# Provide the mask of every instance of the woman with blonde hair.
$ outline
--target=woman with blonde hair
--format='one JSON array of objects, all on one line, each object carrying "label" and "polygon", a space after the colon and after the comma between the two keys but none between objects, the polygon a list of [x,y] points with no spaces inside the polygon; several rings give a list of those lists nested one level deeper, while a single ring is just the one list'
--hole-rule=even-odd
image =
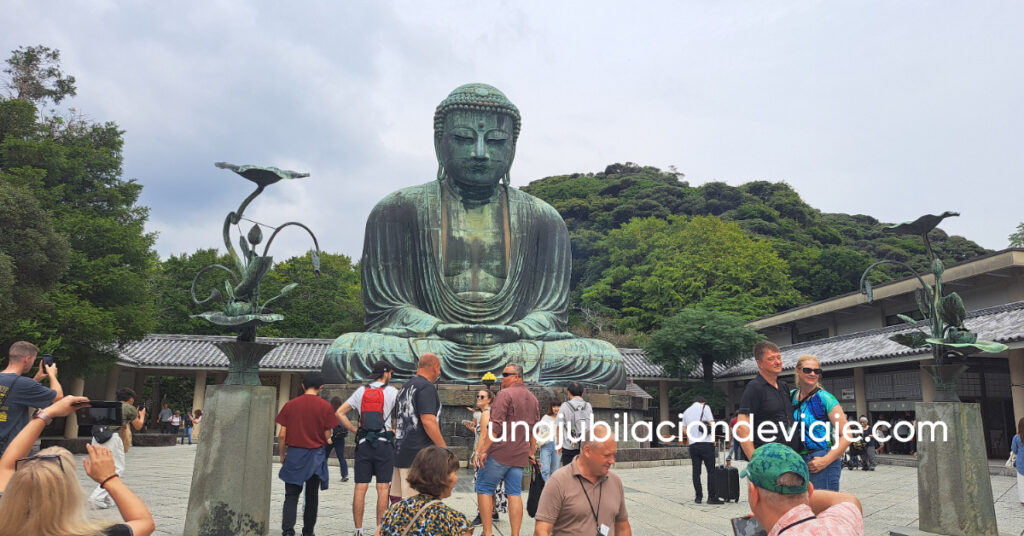
[{"label": "woman with blonde hair", "polygon": [[798,431],[802,440],[800,453],[807,462],[813,488],[839,492],[839,483],[842,466],[842,458],[850,443],[842,432],[847,424],[847,418],[836,397],[821,387],[819,382],[823,372],[819,360],[816,356],[807,354],[798,359],[795,369],[797,389],[790,390],[794,409],[794,421],[800,424]]},{"label": "woman with blonde hair", "polygon": [[147,506],[117,477],[112,452],[103,446],[87,445],[89,456],[84,462],[86,473],[110,494],[120,510],[124,523],[88,519],[83,508],[85,496],[76,474],[74,457],[66,449],[55,447],[44,449],[34,456],[26,457],[45,426],[54,418],[66,416],[78,408],[87,406],[88,398],[69,396],[38,412],[9,445],[0,462],[0,536],[149,536],[156,527]]}]

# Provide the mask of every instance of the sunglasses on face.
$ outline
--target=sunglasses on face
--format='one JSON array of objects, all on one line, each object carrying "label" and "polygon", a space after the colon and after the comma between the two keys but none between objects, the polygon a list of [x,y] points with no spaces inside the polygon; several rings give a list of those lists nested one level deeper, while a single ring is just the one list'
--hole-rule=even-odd
[{"label": "sunglasses on face", "polygon": [[478,394],[477,399],[486,399],[489,398],[485,395],[479,395]]},{"label": "sunglasses on face", "polygon": [[800,370],[805,374],[812,374],[812,373],[819,376],[822,375],[823,371],[821,368],[816,368],[804,367]]},{"label": "sunglasses on face", "polygon": [[517,373],[513,372],[503,372],[502,375],[504,377],[515,376],[519,375]]},{"label": "sunglasses on face", "polygon": [[63,466],[61,456],[53,454],[47,455],[39,455],[18,459],[15,463],[15,471],[20,470],[25,465],[34,461],[43,461],[51,463],[57,462],[62,472],[63,470]]}]

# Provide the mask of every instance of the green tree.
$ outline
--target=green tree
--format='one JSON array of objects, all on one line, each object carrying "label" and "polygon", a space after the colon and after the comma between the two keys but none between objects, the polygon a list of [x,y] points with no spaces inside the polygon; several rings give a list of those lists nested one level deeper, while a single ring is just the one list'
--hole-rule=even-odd
[{"label": "green tree", "polygon": [[[46,297],[52,307],[48,314],[36,314],[21,318],[16,329],[5,337],[55,342],[52,350],[61,361],[62,371],[80,377],[109,368],[116,358],[117,345],[142,338],[153,326],[153,305],[148,283],[155,256],[151,248],[155,237],[143,230],[149,209],[136,204],[142,187],[134,181],[121,179],[123,133],[114,123],[91,123],[79,117],[38,116],[37,105],[47,99],[57,101],[73,93],[73,79],[63,76],[51,63],[27,61],[17,50],[4,71],[13,77],[7,84],[19,84],[24,76],[40,80],[64,79],[44,92],[18,93],[22,97],[0,100],[0,182],[27,189],[52,216],[54,230],[66,238],[70,248],[68,269]],[[60,56],[53,51],[42,58],[56,61]],[[38,71],[24,71],[34,65]]]},{"label": "green tree", "polygon": [[790,282],[787,263],[779,258],[768,242],[752,238],[737,225],[714,217],[695,217],[691,219],[674,216],[667,221],[655,218],[634,220],[609,234],[603,243],[611,261],[598,281],[583,291],[583,303],[618,315],[621,330],[648,331],[656,327],[662,319],[686,307],[697,306],[735,313],[746,318],[756,318],[799,303],[800,297]]},{"label": "green tree", "polygon": [[[189,315],[201,312],[202,307],[193,304],[190,291],[193,280],[203,267],[213,264],[230,266],[231,260],[226,254],[219,254],[216,249],[200,249],[191,254],[172,255],[163,261],[158,262],[153,272],[151,283],[156,305],[154,332],[173,334],[224,334],[224,329],[201,319],[193,319]],[[211,289],[220,289],[223,285],[221,276],[224,272],[208,271],[200,279],[197,285],[197,296],[202,300]]]},{"label": "green tree", "polygon": [[344,333],[364,330],[359,267],[353,264],[348,256],[339,254],[321,253],[321,273],[318,278],[313,272],[308,255],[293,257],[276,265],[265,281],[266,295],[276,295],[280,288],[289,283],[298,283],[298,288],[274,303],[271,308],[276,312],[284,315],[286,319],[260,328],[261,336],[320,338],[335,338]]},{"label": "green tree", "polygon": [[1016,231],[1009,236],[1009,247],[1017,248],[1024,247],[1024,222],[1017,225]]},{"label": "green tree", "polygon": [[4,230],[0,235],[0,341],[12,340],[15,333],[31,329],[31,325],[23,324],[51,311],[51,305],[46,295],[58,282],[67,268],[69,253],[68,241],[54,230],[50,213],[42,208],[39,202],[27,189],[0,180],[0,229]]},{"label": "green tree", "polygon": [[744,318],[736,314],[697,307],[689,307],[662,321],[660,329],[651,334],[644,347],[653,362],[663,365],[667,373],[685,380],[699,367],[703,374],[703,382],[709,385],[713,382],[715,364],[727,367],[735,364],[743,359],[743,353],[749,351],[763,336],[747,326]]},{"label": "green tree", "polygon": [[60,67],[60,51],[40,45],[20,48],[13,51],[3,72],[9,76],[6,85],[14,99],[36,102],[51,100],[55,105],[65,98],[76,94],[75,80],[74,76],[65,76]]}]

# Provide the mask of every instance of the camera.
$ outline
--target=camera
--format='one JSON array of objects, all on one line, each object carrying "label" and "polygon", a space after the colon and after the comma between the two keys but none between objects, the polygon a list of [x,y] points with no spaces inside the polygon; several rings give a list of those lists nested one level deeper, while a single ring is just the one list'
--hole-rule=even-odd
[{"label": "camera", "polygon": [[43,365],[48,366],[54,366],[55,360],[53,354],[42,354],[41,356]]}]

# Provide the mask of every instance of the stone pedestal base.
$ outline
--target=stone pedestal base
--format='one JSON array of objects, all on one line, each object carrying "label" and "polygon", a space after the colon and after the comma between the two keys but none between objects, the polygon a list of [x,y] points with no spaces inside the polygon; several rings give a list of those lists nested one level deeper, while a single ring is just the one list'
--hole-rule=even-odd
[{"label": "stone pedestal base", "polygon": [[[992,491],[979,404],[947,402],[916,403],[916,421],[922,433],[917,436],[919,518],[920,531],[953,536],[998,536]],[[933,437],[927,429],[921,430],[921,423],[945,423],[948,433],[944,441],[939,427]]]},{"label": "stone pedestal base", "polygon": [[194,467],[184,531],[184,536],[216,536],[225,535],[264,536],[269,534],[269,520],[272,474],[272,442],[274,427],[276,388],[244,385],[221,385],[208,387],[203,423],[203,437],[198,446]]}]

